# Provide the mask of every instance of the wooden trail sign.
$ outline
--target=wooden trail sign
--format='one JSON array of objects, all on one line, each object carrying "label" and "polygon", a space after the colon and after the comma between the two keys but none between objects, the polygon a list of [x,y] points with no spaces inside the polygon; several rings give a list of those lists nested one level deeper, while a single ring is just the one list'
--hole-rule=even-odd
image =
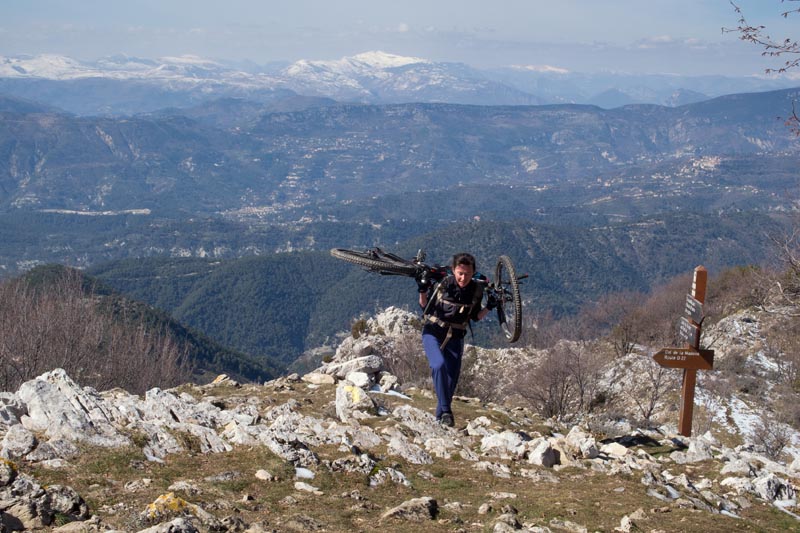
[{"label": "wooden trail sign", "polygon": [[700,326],[685,317],[681,317],[679,324],[679,339],[682,344],[685,344],[691,347],[699,347],[700,330]]},{"label": "wooden trail sign", "polygon": [[653,357],[656,362],[663,367],[674,368],[680,368],[684,370],[681,395],[681,404],[679,416],[679,433],[685,436],[690,436],[691,432],[696,375],[697,370],[709,370],[713,369],[714,350],[700,349],[701,326],[704,318],[703,307],[705,300],[707,281],[707,271],[702,265],[695,268],[691,292],[687,297],[684,308],[686,316],[680,318],[678,337],[682,347],[669,347],[659,350]]},{"label": "wooden trail sign", "polygon": [[698,324],[702,323],[704,317],[703,312],[703,304],[692,296],[691,294],[686,294],[687,298],[685,304],[685,310],[686,314],[691,321]]},{"label": "wooden trail sign", "polygon": [[656,362],[663,367],[702,370],[711,370],[713,367],[713,350],[696,350],[690,347],[685,347],[681,348],[664,348],[655,354],[653,357]]}]

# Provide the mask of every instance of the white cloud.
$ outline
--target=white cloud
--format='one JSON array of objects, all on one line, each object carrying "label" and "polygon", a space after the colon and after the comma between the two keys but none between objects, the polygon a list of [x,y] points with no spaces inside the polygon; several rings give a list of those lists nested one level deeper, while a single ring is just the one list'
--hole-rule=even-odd
[{"label": "white cloud", "polygon": [[410,29],[409,25],[403,22],[400,22],[397,27],[397,31],[400,33],[406,33],[410,31]]},{"label": "white cloud", "polygon": [[667,35],[662,35],[658,36],[654,36],[649,39],[653,42],[660,43],[669,43],[674,42],[674,40],[671,36]]},{"label": "white cloud", "polygon": [[566,74],[570,72],[569,70],[564,68],[548,65],[511,65],[511,69],[538,72],[554,73],[561,74]]}]

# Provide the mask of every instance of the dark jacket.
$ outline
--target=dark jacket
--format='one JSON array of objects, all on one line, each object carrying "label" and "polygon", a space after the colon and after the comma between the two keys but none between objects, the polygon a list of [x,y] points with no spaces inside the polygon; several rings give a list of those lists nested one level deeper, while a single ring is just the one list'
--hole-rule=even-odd
[{"label": "dark jacket", "polygon": [[[427,307],[427,314],[445,323],[460,326],[453,328],[452,333],[454,337],[461,338],[465,335],[466,331],[465,327],[469,319],[476,320],[481,307],[481,302],[485,283],[481,280],[472,279],[468,285],[463,288],[459,287],[453,276],[448,276],[441,282],[441,288],[429,292],[430,303]],[[425,327],[438,336],[446,334],[448,328],[440,324],[428,322]]]}]

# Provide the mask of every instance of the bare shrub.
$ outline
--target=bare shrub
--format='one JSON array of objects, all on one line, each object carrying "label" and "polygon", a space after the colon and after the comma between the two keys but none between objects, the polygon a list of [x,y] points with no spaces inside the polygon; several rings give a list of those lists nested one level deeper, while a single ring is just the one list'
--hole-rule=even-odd
[{"label": "bare shrub", "polygon": [[[532,312],[524,316],[525,319],[530,321],[523,329],[522,344],[533,348],[542,349],[551,347],[561,339],[565,338],[566,329],[563,324],[570,319],[568,317],[557,319],[551,310],[547,310],[543,312],[532,310]],[[530,329],[536,332],[534,334],[529,334]]]},{"label": "bare shrub", "polygon": [[683,314],[687,295],[691,289],[691,274],[685,274],[673,278],[665,284],[653,290],[644,303],[639,315],[640,319],[638,323],[640,328],[639,340],[642,344],[652,347],[660,347],[673,345],[677,339],[677,326],[679,319]]},{"label": "bare shrub", "polygon": [[596,405],[596,399],[602,396],[600,389],[600,376],[603,363],[597,352],[586,343],[561,342],[549,350],[539,364],[532,364],[527,368],[521,370],[512,386],[513,392],[526,399],[531,406],[545,417],[553,417],[568,419],[578,414],[591,411]]},{"label": "bare shrub", "polygon": [[776,365],[778,382],[786,385],[795,392],[800,391],[800,317],[782,317],[765,331],[765,337],[770,340],[765,347],[764,355]]},{"label": "bare shrub", "polygon": [[748,373],[747,364],[747,354],[743,348],[739,347],[734,347],[722,358],[717,359],[715,362],[715,370],[719,371],[720,373],[732,375],[742,375]]},{"label": "bare shrub", "polygon": [[768,283],[764,282],[765,271],[759,268],[751,266],[727,268],[717,275],[708,283],[706,313],[713,316],[726,316],[738,310],[756,306],[764,306],[768,293]]},{"label": "bare shrub", "polygon": [[598,437],[607,437],[619,435],[621,427],[627,427],[627,417],[624,412],[612,409],[598,414],[588,419],[586,424],[589,431]]},{"label": "bare shrub", "polygon": [[0,384],[4,390],[13,390],[23,382],[55,368],[62,368],[79,383],[102,389],[117,386],[139,393],[153,386],[173,386],[190,375],[185,350],[163,331],[155,331],[144,323],[141,317],[132,321],[101,311],[98,306],[99,297],[85,287],[83,277],[75,271],[65,270],[51,283],[34,288],[23,280],[7,281],[0,286]]},{"label": "bare shrub", "polygon": [[760,395],[764,390],[766,385],[764,378],[760,375],[755,367],[748,364],[748,354],[742,347],[736,347],[728,352],[724,358],[720,358],[715,361],[715,369],[719,375],[727,379],[730,383],[734,391],[745,394]]},{"label": "bare shrub", "polygon": [[179,384],[188,378],[188,367],[186,357],[186,350],[179,345],[172,336],[162,329],[157,329],[147,326],[141,321],[126,324],[118,323],[109,326],[107,336],[108,340],[106,357],[96,370],[94,379],[97,383],[96,387],[102,390],[116,386],[140,393],[154,386],[171,386]]},{"label": "bare shrub", "polygon": [[605,295],[595,302],[583,306],[576,316],[559,320],[557,324],[550,326],[549,337],[553,340],[546,346],[553,346],[559,339],[588,340],[604,337],[610,342],[617,356],[622,357],[632,352],[637,345],[652,346],[665,346],[671,344],[676,335],[678,318],[682,315],[686,296],[690,288],[691,280],[690,275],[680,275],[647,293],[627,291]]},{"label": "bare shrub", "polygon": [[795,391],[778,388],[775,392],[773,407],[774,411],[779,414],[779,420],[788,425],[796,430],[800,430],[800,403],[798,403]]},{"label": "bare shrub", "polygon": [[724,399],[729,398],[735,393],[735,387],[731,380],[717,372],[710,373],[700,372],[698,375],[698,380],[702,383],[702,387],[711,395],[715,397]]},{"label": "bare shrub", "polygon": [[411,330],[395,338],[392,349],[387,353],[383,355],[384,364],[388,372],[396,376],[401,384],[412,386],[424,386],[430,379],[430,368],[422,345],[420,332]]},{"label": "bare shrub", "polygon": [[772,314],[794,317],[800,317],[800,217],[796,217],[792,222],[791,226],[783,235],[768,235],[769,240],[773,242],[771,262],[768,266],[753,270],[754,281],[750,284],[757,292],[759,296],[757,304],[759,308]]},{"label": "bare shrub", "polygon": [[504,385],[509,381],[508,370],[504,365],[479,365],[479,350],[473,346],[467,346],[462,359],[461,376],[458,385],[458,393],[467,396],[480,398],[483,402],[501,401],[509,397],[509,391]]},{"label": "bare shrub", "polygon": [[782,266],[781,273],[773,278],[774,286],[784,303],[788,304],[796,310],[800,307],[800,220],[795,222],[789,233],[780,237],[773,237],[772,240],[775,246],[775,253],[778,261]]},{"label": "bare shrub", "polygon": [[361,317],[353,322],[351,326],[351,335],[354,339],[358,339],[367,332],[367,318]]},{"label": "bare shrub", "polygon": [[597,337],[607,335],[615,351],[617,356],[621,357],[631,352],[636,344],[640,342],[641,324],[644,319],[641,315],[641,305],[645,298],[642,293],[627,291],[626,292],[614,293],[602,297],[597,303],[587,306],[581,310],[578,319],[583,326],[582,328],[589,337]]},{"label": "bare shrub", "polygon": [[713,413],[708,410],[703,404],[694,406],[692,420],[692,435],[702,435],[712,430],[713,426]]},{"label": "bare shrub", "polygon": [[755,426],[752,436],[754,444],[764,451],[766,456],[771,459],[776,461],[780,460],[783,450],[791,444],[792,436],[788,428],[774,420],[766,420],[762,419]]},{"label": "bare shrub", "polygon": [[566,352],[555,348],[548,351],[546,356],[539,366],[526,372],[529,377],[525,381],[525,387],[515,387],[520,396],[529,400],[533,408],[546,417],[562,417],[577,410],[576,394],[574,385],[570,377],[568,369],[563,357]]},{"label": "bare shrub", "polygon": [[625,388],[625,392],[632,401],[636,407],[637,413],[645,425],[649,425],[658,406],[670,390],[674,390],[676,385],[675,377],[678,373],[671,369],[662,367],[651,359],[642,357],[636,369],[636,380],[630,386]]}]

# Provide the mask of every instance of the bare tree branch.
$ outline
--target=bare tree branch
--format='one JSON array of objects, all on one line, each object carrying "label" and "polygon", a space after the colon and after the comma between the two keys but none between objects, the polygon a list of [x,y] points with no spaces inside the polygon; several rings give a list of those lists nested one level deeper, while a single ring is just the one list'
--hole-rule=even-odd
[{"label": "bare tree branch", "polygon": [[[762,56],[773,57],[790,56],[781,67],[776,69],[770,68],[764,69],[768,73],[782,73],[796,67],[800,64],[800,42],[791,38],[786,38],[779,40],[775,39],[765,32],[767,27],[760,25],[754,26],[747,21],[741,8],[731,0],[730,3],[739,17],[737,28],[722,28],[723,33],[739,33],[739,39],[748,42],[755,44],[763,48]],[[792,14],[800,12],[800,8],[794,8],[781,13],[782,18],[787,18]],[[799,0],[781,0],[792,2]]]}]

